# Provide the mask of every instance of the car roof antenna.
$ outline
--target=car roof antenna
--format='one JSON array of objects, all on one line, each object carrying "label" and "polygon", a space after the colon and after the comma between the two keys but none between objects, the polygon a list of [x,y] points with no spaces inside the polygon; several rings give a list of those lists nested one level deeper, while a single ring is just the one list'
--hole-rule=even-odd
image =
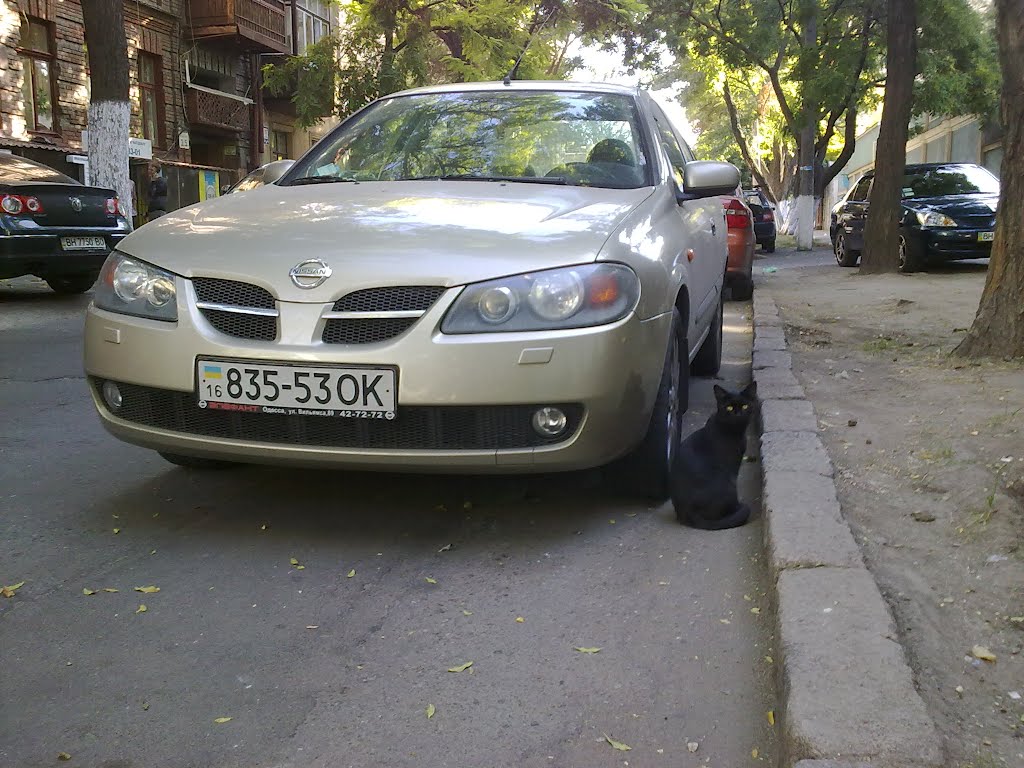
[{"label": "car roof antenna", "polygon": [[549,20],[556,14],[552,11],[539,25],[536,29],[532,31],[523,50],[508,73],[504,77],[502,82],[506,86],[511,85],[511,81],[516,77],[518,69],[530,46],[535,36],[540,33]]}]

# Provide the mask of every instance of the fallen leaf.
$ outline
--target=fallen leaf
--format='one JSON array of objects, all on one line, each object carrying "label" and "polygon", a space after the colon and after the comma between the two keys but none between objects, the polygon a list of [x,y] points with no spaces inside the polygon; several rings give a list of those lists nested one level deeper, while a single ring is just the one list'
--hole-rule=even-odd
[{"label": "fallen leaf", "polygon": [[1010,617],[1010,622],[1012,623],[1021,624],[1019,623],[1024,623],[1024,616],[1012,616],[1014,617]]},{"label": "fallen leaf", "polygon": [[459,673],[464,671],[468,669],[473,666],[474,661],[470,661],[463,664],[449,668],[447,671],[453,673]]},{"label": "fallen leaf", "polygon": [[696,753],[699,747],[699,742],[688,742],[686,746],[689,752],[692,753]]},{"label": "fallen leaf", "polygon": [[262,524],[260,529],[263,531],[267,530],[267,526],[266,524]]},{"label": "fallen leaf", "polygon": [[670,582],[666,581],[660,581],[659,580],[658,585],[662,586],[666,586],[670,585]]},{"label": "fallen leaf", "polygon": [[918,522],[933,522],[936,520],[936,516],[932,513],[920,511],[916,511],[911,514],[912,519]]},{"label": "fallen leaf", "polygon": [[114,588],[103,588],[103,591],[109,593],[118,593],[119,591],[118,589]]},{"label": "fallen leaf", "polygon": [[472,502],[468,501],[466,501],[463,505],[463,510],[468,511],[472,510],[473,506]]},{"label": "fallen leaf", "polygon": [[83,588],[83,594],[87,596],[95,595],[96,594],[96,590],[89,589],[87,588]]},{"label": "fallen leaf", "polygon": [[720,623],[728,625],[731,624],[730,620],[726,619],[722,618],[724,619],[720,619]]},{"label": "fallen leaf", "polygon": [[518,623],[523,623],[525,622],[525,618],[523,617],[518,617],[514,620]]},{"label": "fallen leaf", "polygon": [[351,569],[347,574],[347,578],[351,578],[355,576],[356,575],[356,571],[355,569]]},{"label": "fallen leaf", "polygon": [[773,657],[769,656],[765,656],[764,658],[767,664],[773,664]]},{"label": "fallen leaf", "polygon": [[656,752],[658,754],[664,754],[664,749],[657,749]]},{"label": "fallen leaf", "polygon": [[294,557],[290,557],[289,561],[291,565],[295,566],[299,565],[299,561]]},{"label": "fallen leaf", "polygon": [[473,615],[473,612],[468,610],[463,610],[462,612],[464,616],[469,616]]},{"label": "fallen leaf", "polygon": [[23,581],[13,585],[0,587],[0,595],[6,598],[14,597],[15,593],[27,582]]},{"label": "fallen leaf", "polygon": [[770,726],[774,727],[775,723],[775,715],[773,710],[768,710],[766,714],[768,722]]},{"label": "fallen leaf", "polygon": [[121,529],[119,528],[115,528],[114,527],[113,532],[115,535],[119,534]]},{"label": "fallen leaf", "polygon": [[605,741],[613,748],[619,751],[631,751],[632,748],[630,746],[623,743],[615,740],[606,734],[602,734]]},{"label": "fallen leaf", "polygon": [[297,570],[304,570],[306,566],[302,565],[296,565],[295,568]]},{"label": "fallen leaf", "polygon": [[152,549],[150,553],[151,555],[155,555],[157,552],[157,550],[156,549]]},{"label": "fallen leaf", "polygon": [[64,752],[59,752],[56,758],[60,761],[67,761],[71,760],[71,754]]},{"label": "fallen leaf", "polygon": [[214,723],[219,724],[223,724],[229,722],[234,718],[230,717],[218,717],[213,720]]},{"label": "fallen leaf", "polygon": [[751,754],[752,758],[757,759],[759,755],[759,751],[756,747],[751,750]]},{"label": "fallen leaf", "polygon": [[760,613],[760,608],[758,607],[753,607],[749,610],[752,614],[759,615]]},{"label": "fallen leaf", "polygon": [[616,523],[615,519],[609,519],[609,524],[616,524]]},{"label": "fallen leaf", "polygon": [[954,689],[957,694],[962,697],[964,690],[963,686],[958,685],[955,689]]},{"label": "fallen leaf", "polygon": [[150,705],[151,704],[143,702],[141,706],[143,710],[144,711],[148,711],[150,707]]},{"label": "fallen leaf", "polygon": [[146,594],[150,594],[159,592],[160,588],[156,586],[147,586],[143,587],[135,587],[134,591]]},{"label": "fallen leaf", "polygon": [[599,647],[574,647],[574,650],[581,653],[588,654],[595,654],[603,650]]},{"label": "fallen leaf", "polygon": [[444,546],[438,550],[439,553],[444,552],[451,550],[452,546],[453,545],[449,543]]},{"label": "fallen leaf", "polygon": [[318,629],[320,625],[306,625],[306,629],[313,630]]},{"label": "fallen leaf", "polygon": [[974,645],[971,652],[974,657],[989,662],[995,662],[997,658],[986,646]]},{"label": "fallen leaf", "polygon": [[425,580],[428,583],[433,584],[437,584],[436,580],[430,577],[426,577]]},{"label": "fallen leaf", "polygon": [[145,604],[140,604],[135,613],[138,614],[146,612],[148,610]]},{"label": "fallen leaf", "polygon": [[428,719],[431,719],[434,715],[436,711],[435,705],[431,703],[427,705],[425,712]]},{"label": "fallen leaf", "polygon": [[749,602],[753,600],[752,599],[750,595],[745,594],[743,597],[744,600]]}]

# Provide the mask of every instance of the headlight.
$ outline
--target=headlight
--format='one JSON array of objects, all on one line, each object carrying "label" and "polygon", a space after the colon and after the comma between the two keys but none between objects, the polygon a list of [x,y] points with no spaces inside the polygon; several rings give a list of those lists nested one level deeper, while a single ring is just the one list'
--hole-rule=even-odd
[{"label": "headlight", "polygon": [[921,226],[934,227],[958,227],[956,221],[944,214],[934,211],[917,211],[916,216]]},{"label": "headlight", "polygon": [[107,259],[101,272],[99,283],[94,293],[94,303],[99,308],[111,311],[158,320],[177,321],[175,275],[114,250]]},{"label": "headlight", "polygon": [[639,280],[631,269],[622,264],[600,263],[523,274],[467,286],[449,310],[441,325],[442,332],[448,334],[531,331],[595,326],[619,321],[635,308],[640,292]]}]

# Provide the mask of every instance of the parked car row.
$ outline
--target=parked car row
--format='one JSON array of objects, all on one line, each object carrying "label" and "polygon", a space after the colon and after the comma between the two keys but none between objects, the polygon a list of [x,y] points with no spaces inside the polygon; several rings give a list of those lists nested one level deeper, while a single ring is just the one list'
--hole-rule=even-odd
[{"label": "parked car row", "polygon": [[[917,272],[932,263],[990,257],[999,195],[999,180],[986,169],[974,164],[958,163],[908,164],[903,177],[901,208],[899,214],[899,270],[904,273]],[[863,249],[869,197],[875,174],[870,171],[852,187],[846,197],[831,211],[830,234],[836,261],[841,267],[857,266]]]}]

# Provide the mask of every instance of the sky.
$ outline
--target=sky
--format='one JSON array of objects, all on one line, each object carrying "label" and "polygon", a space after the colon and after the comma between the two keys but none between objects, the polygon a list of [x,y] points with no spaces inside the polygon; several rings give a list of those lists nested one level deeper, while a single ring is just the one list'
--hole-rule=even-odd
[{"label": "sky", "polygon": [[[584,68],[572,74],[572,79],[582,81],[601,81],[632,85],[636,85],[639,78],[636,74],[632,76],[627,75],[621,51],[603,51],[595,47],[577,49],[574,53],[584,60]],[[657,91],[652,91],[652,95],[675,125],[691,147],[696,143],[696,136],[686,116],[685,110],[675,99],[675,90],[670,88]]]}]

